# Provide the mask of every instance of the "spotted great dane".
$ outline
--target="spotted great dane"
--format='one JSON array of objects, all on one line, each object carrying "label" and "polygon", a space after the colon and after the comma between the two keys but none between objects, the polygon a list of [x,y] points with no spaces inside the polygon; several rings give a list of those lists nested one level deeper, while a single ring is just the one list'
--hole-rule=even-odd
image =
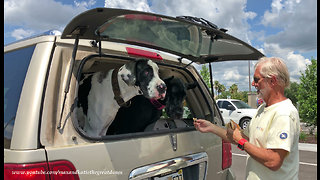
[{"label": "spotted great dane", "polygon": [[79,97],[79,101],[78,106],[82,108],[82,111],[85,118],[83,130],[90,136],[97,137],[105,135],[109,127],[113,121],[120,107],[125,105],[132,97],[143,94],[146,98],[153,99],[164,99],[166,94],[166,85],[159,77],[157,64],[150,60],[144,59],[139,59],[139,60],[125,64],[119,68],[112,69],[107,72],[97,72],[87,77],[80,82],[78,95]]}]

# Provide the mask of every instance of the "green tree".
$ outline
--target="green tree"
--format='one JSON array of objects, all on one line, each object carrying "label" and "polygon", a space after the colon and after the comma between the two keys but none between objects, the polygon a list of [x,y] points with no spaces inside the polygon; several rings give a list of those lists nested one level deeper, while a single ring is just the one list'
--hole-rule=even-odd
[{"label": "green tree", "polygon": [[318,125],[317,124],[317,60],[313,58],[311,58],[311,64],[307,66],[307,67],[304,73],[301,73],[300,82],[300,84],[298,90],[298,95],[297,97],[299,106],[298,107],[299,111],[299,115],[301,119],[302,122],[306,122],[308,126],[312,126],[313,128]]},{"label": "green tree", "polygon": [[238,86],[236,84],[232,84],[229,89],[230,93],[232,94],[236,94],[238,91]]},{"label": "green tree", "polygon": [[219,81],[215,80],[214,83],[214,87],[215,91],[217,94],[215,95],[219,96],[218,95],[219,90],[218,92],[220,84]]},{"label": "green tree", "polygon": [[296,82],[291,82],[290,85],[290,87],[285,89],[285,93],[284,91],[285,96],[291,100],[293,104],[297,107],[297,103],[298,101],[297,96],[298,96],[297,92],[298,94],[299,84]]},{"label": "green tree", "polygon": [[208,87],[211,93],[211,88],[210,73],[208,67],[206,65],[202,65],[202,69],[200,70],[200,74],[202,77],[204,81]]},{"label": "green tree", "polygon": [[217,95],[217,99],[228,99],[226,98],[231,97],[231,95],[229,91],[225,91],[221,92],[221,93],[218,97]]},{"label": "green tree", "polygon": [[218,91],[218,95],[226,90],[226,87],[222,84],[219,83],[217,93]]}]

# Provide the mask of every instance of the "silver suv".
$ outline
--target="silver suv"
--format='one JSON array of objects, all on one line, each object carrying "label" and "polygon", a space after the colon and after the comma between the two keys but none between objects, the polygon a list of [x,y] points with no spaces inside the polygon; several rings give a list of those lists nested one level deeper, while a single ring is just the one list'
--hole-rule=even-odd
[{"label": "silver suv", "polygon": [[[218,136],[200,133],[193,126],[193,117],[206,119],[220,126],[225,126],[219,110],[207,87],[192,63],[202,63],[200,64],[229,60],[240,60],[257,59],[263,55],[251,46],[225,33],[226,30],[219,28],[206,20],[192,17],[171,17],[149,13],[118,9],[96,8],[85,12],[75,17],[66,27],[61,36],[51,35],[40,35],[4,46],[4,179],[22,179],[27,178],[46,179],[115,179],[119,180],[152,179],[169,179],[173,178],[194,180],[195,179],[231,179],[235,178],[230,168],[232,160],[230,143],[223,142]],[[151,59],[159,65],[160,79],[172,76],[180,78],[186,83],[197,83],[196,87],[187,91],[184,107],[184,116],[180,119],[169,119],[163,116],[154,124],[153,128],[140,132],[129,133],[91,137],[82,131],[78,119],[76,103],[78,99],[78,91],[81,75],[117,67],[141,57]]]}]

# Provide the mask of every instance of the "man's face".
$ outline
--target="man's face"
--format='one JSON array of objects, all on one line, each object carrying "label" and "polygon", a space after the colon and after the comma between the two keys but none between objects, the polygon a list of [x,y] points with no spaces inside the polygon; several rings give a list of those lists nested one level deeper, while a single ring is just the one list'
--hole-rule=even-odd
[{"label": "man's face", "polygon": [[269,97],[271,90],[272,90],[268,82],[268,78],[267,77],[263,77],[260,73],[260,64],[259,67],[258,65],[254,74],[254,80],[252,82],[252,86],[254,86],[257,90],[258,97],[263,99],[266,103],[266,101]]}]

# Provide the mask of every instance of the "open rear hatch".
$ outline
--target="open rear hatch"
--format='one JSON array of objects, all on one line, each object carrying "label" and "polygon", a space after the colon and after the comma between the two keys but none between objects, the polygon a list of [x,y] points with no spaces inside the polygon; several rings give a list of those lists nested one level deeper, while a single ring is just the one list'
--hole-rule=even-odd
[{"label": "open rear hatch", "polygon": [[119,42],[146,47],[168,52],[201,64],[211,62],[231,60],[254,60],[258,59],[264,55],[256,49],[244,42],[226,33],[226,30],[220,29],[213,24],[203,19],[183,16],[177,17],[172,17],[150,13],[129,10],[105,8],[96,8],[85,12],[77,16],[67,25],[62,34],[61,39],[85,39],[96,40],[97,42],[104,41]]}]

